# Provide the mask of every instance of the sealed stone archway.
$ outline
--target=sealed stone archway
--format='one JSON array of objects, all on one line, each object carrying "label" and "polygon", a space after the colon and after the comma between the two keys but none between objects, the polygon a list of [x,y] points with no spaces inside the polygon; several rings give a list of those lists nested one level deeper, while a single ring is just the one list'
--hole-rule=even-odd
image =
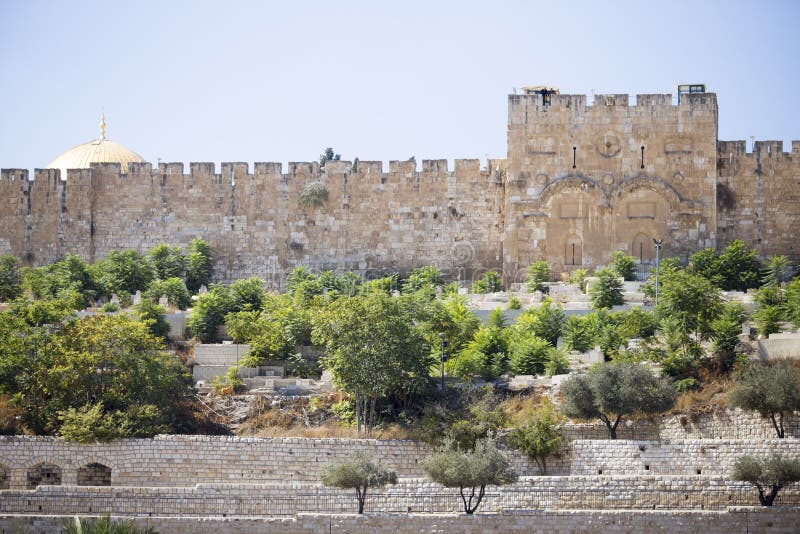
[{"label": "sealed stone archway", "polygon": [[39,463],[27,469],[27,485],[28,489],[34,489],[39,486],[54,485],[62,485],[62,468],[54,464],[44,463]]},{"label": "sealed stone archway", "polygon": [[90,463],[79,468],[77,472],[77,485],[82,486],[111,486],[111,468],[103,464],[97,463]]}]

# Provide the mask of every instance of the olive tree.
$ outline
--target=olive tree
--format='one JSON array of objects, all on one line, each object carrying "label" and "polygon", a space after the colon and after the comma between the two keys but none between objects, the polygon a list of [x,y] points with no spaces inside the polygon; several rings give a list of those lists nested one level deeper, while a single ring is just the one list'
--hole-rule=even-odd
[{"label": "olive tree", "polygon": [[671,408],[675,401],[675,391],[668,379],[655,376],[647,367],[634,363],[621,361],[612,363],[602,363],[591,368],[588,373],[570,376],[562,385],[563,402],[562,411],[566,416],[582,419],[599,418],[606,426],[612,439],[617,439],[616,430],[622,418],[636,413],[651,414],[661,413]]},{"label": "olive tree", "polygon": [[508,459],[497,449],[492,439],[486,438],[478,441],[473,450],[462,450],[451,440],[447,440],[437,452],[423,461],[423,468],[432,481],[450,488],[458,488],[463,504],[466,515],[472,515],[480,505],[485,495],[485,488],[489,485],[504,485],[514,483],[519,477],[510,466]]},{"label": "olive tree", "polygon": [[759,496],[759,500],[762,506],[772,506],[779,491],[786,485],[800,481],[800,458],[784,458],[780,454],[774,453],[765,458],[759,458],[749,455],[738,458],[733,465],[731,476],[732,480],[748,482],[756,486]]},{"label": "olive tree", "polygon": [[396,484],[398,479],[395,471],[388,468],[379,460],[369,453],[363,451],[359,451],[351,454],[348,458],[341,462],[328,465],[323,471],[321,478],[323,485],[345,489],[355,489],[358,502],[358,513],[363,514],[368,489],[382,487],[388,484]]},{"label": "olive tree", "polygon": [[774,364],[754,364],[744,371],[737,379],[737,384],[730,393],[728,399],[732,406],[760,412],[764,417],[769,417],[779,438],[785,438],[784,415],[800,409],[800,369],[788,360],[781,360]]}]

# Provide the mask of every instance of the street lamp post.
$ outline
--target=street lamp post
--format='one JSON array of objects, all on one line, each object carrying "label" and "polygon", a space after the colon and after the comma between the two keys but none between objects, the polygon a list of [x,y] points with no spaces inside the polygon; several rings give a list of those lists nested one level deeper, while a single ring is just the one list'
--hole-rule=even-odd
[{"label": "street lamp post", "polygon": [[444,331],[439,333],[441,345],[441,379],[442,399],[442,403],[443,407],[445,403],[445,372],[444,368],[445,358],[445,348],[447,344]]},{"label": "street lamp post", "polygon": [[659,279],[660,257],[660,249],[663,242],[663,238],[658,240],[654,238],[653,240],[656,252],[656,270],[655,293],[655,305],[658,306],[659,286]]}]

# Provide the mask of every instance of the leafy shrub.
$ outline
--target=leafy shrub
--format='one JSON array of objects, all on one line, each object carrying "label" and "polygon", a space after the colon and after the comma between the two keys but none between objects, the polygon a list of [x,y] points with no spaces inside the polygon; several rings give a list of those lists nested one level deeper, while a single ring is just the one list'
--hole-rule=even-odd
[{"label": "leafy shrub", "polygon": [[542,291],[544,288],[544,283],[549,281],[550,277],[550,265],[545,261],[538,261],[528,265],[528,270],[527,283],[529,292],[537,291]]},{"label": "leafy shrub", "polygon": [[636,280],[636,265],[634,257],[628,255],[623,252],[618,250],[612,254],[611,263],[612,270],[616,273],[617,276],[624,278],[625,281],[632,281]]},{"label": "leafy shrub", "polygon": [[120,309],[120,305],[115,302],[107,302],[101,307],[101,311],[104,313],[114,313],[119,311]]},{"label": "leafy shrub", "polygon": [[472,292],[476,294],[485,294],[503,291],[502,280],[499,274],[494,271],[488,271],[478,280],[473,283]]}]

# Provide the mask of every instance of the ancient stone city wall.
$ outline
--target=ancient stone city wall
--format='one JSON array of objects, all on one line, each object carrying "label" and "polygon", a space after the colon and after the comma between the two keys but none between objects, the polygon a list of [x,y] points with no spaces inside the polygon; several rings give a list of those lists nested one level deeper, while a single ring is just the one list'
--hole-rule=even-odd
[{"label": "ancient stone city wall", "polygon": [[[251,174],[245,163],[222,163],[221,174],[215,174],[213,163],[192,163],[190,173],[184,174],[183,164],[162,164],[154,171],[149,164],[131,164],[127,175],[120,175],[118,164],[94,165],[90,171],[71,171],[67,181],[59,180],[56,170],[37,170],[36,179],[29,183],[26,170],[3,170],[0,182],[0,253],[13,253],[36,265],[52,261],[71,251],[90,261],[103,258],[110,250],[130,248],[143,251],[161,242],[182,246],[197,236],[210,242],[216,258],[216,278],[227,280],[250,276],[282,280],[287,270],[302,264],[314,270],[332,269],[361,271],[376,275],[389,271],[404,271],[430,263],[458,277],[483,268],[501,268],[498,245],[502,242],[502,184],[480,168],[479,160],[456,160],[452,172],[444,160],[422,161],[422,171],[416,171],[416,161],[392,162],[387,173],[380,162],[359,162],[355,171],[351,162],[329,162],[323,174],[316,163],[291,163],[285,175],[280,163],[256,163]],[[298,200],[305,186],[318,181],[325,185],[329,196],[321,207],[302,206]]]},{"label": "ancient stone city wall", "polygon": [[[538,94],[509,95],[508,160],[455,160],[391,161],[387,170],[380,161],[330,162],[322,173],[318,163],[254,163],[222,163],[218,174],[213,163],[191,163],[187,174],[182,163],[130,164],[128,173],[121,176],[118,164],[94,165],[91,169],[71,170],[64,181],[57,170],[36,170],[33,182],[26,169],[3,169],[0,178],[0,254],[12,253],[32,264],[44,264],[72,251],[91,261],[103,258],[110,250],[132,248],[143,252],[159,242],[185,246],[195,236],[209,240],[216,258],[216,278],[225,281],[254,275],[281,283],[287,271],[301,264],[313,269],[357,270],[370,276],[432,264],[456,278],[470,278],[486,269],[502,269],[508,281],[520,281],[529,262],[546,258],[557,270],[602,265],[613,250],[623,250],[646,263],[654,261],[653,238],[664,239],[664,256],[687,256],[703,247],[719,247],[740,238],[765,256],[783,254],[800,261],[794,231],[800,221],[800,141],[794,141],[788,154],[779,141],[756,141],[752,154],[745,151],[745,141],[717,141],[718,109],[715,93],[684,95],[677,105],[668,94],[638,94],[634,105],[628,94],[596,95],[590,104],[585,95],[554,95],[546,106]],[[321,207],[303,206],[298,201],[306,185],[323,182],[329,195]]]}]

